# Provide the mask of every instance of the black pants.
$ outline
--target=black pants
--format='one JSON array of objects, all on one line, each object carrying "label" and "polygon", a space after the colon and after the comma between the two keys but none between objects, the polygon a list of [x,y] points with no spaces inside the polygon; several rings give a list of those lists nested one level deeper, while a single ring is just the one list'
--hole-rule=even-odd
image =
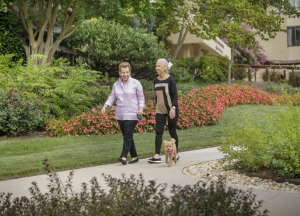
[{"label": "black pants", "polygon": [[169,114],[161,114],[157,113],[156,116],[156,129],[155,148],[155,154],[160,154],[161,147],[162,143],[162,136],[164,132],[164,128],[166,124],[166,118],[168,118],[168,128],[170,136],[176,140],[176,144],[177,152],[178,154],[178,137],[176,131],[178,116],[178,110],[174,119],[170,119],[170,118]]},{"label": "black pants", "polygon": [[123,149],[120,157],[122,158],[123,157],[127,158],[128,153],[129,151],[132,158],[139,156],[137,154],[137,153],[134,142],[133,137],[134,130],[136,126],[138,121],[136,120],[118,120],[119,125],[123,135]]}]

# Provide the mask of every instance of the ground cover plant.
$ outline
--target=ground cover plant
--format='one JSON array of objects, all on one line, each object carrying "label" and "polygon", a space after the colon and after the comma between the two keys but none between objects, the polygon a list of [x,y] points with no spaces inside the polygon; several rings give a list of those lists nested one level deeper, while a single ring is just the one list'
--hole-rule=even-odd
[{"label": "ground cover plant", "polygon": [[262,213],[258,210],[262,205],[262,201],[256,201],[256,196],[252,194],[251,190],[245,191],[226,186],[221,177],[217,183],[208,184],[199,182],[194,185],[188,185],[184,187],[177,185],[173,185],[171,191],[171,196],[165,196],[167,184],[157,184],[153,179],[147,183],[141,173],[137,178],[133,175],[127,177],[123,174],[121,179],[114,178],[109,175],[102,174],[105,182],[108,186],[109,190],[103,189],[95,176],[90,182],[90,186],[86,183],[82,183],[82,188],[80,193],[73,191],[72,180],[75,173],[71,171],[65,184],[63,184],[57,173],[51,173],[47,159],[44,163],[48,172],[50,182],[48,185],[49,193],[42,193],[38,186],[34,181],[30,189],[31,197],[16,198],[12,199],[11,194],[0,193],[0,215],[64,215],[68,216],[85,215],[166,215],[234,215],[243,215],[247,216],[258,215],[267,215],[267,209]]},{"label": "ground cover plant", "polygon": [[[53,167],[54,171],[68,170],[113,163],[115,163],[120,154],[123,143],[123,138],[121,133],[112,134],[101,136],[91,134],[90,136],[77,136],[54,138],[49,137],[43,138],[27,139],[17,140],[19,139],[4,140],[0,141],[0,162],[1,166],[0,173],[0,180],[4,180],[41,174],[45,173],[40,165],[42,160],[46,158],[54,162]],[[220,139],[224,136],[224,129],[235,126],[239,123],[243,121],[243,113],[252,113],[255,120],[258,124],[263,124],[264,119],[263,116],[268,113],[277,113],[280,109],[276,106],[254,105],[244,105],[240,106],[230,107],[224,110],[221,121],[217,124],[213,126],[195,127],[190,129],[177,131],[180,140],[179,153],[186,151],[219,146],[224,142]],[[139,158],[147,158],[153,156],[154,152],[155,134],[150,132],[146,133],[135,133],[134,138]],[[163,140],[170,140],[171,138],[168,132],[164,132]],[[162,148],[160,153],[164,154],[164,148]]]},{"label": "ground cover plant", "polygon": [[[177,126],[178,129],[185,129],[207,125],[214,125],[218,123],[225,108],[243,104],[254,104],[275,105],[276,103],[287,104],[289,99],[293,101],[294,105],[298,105],[300,101],[300,96],[299,94],[291,96],[282,96],[267,94],[256,89],[250,87],[239,85],[216,85],[192,90],[187,94],[179,98],[179,116]],[[57,119],[49,120],[47,123],[46,129],[51,136],[57,136],[61,137],[74,135],[76,136],[94,134],[98,135],[105,134],[114,134],[120,132],[117,121],[115,119],[115,110],[113,109],[103,115],[100,111],[94,110],[72,118],[68,120],[62,119]],[[145,132],[151,132],[155,131],[155,102],[147,101],[143,120],[139,121],[135,131],[140,133]]]}]

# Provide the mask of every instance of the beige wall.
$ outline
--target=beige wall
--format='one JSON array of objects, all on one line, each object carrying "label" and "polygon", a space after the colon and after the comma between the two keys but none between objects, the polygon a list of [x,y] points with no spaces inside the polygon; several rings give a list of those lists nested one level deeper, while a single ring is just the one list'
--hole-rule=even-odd
[{"label": "beige wall", "polygon": [[[300,46],[288,47],[287,38],[287,32],[278,32],[276,37],[272,39],[269,39],[269,41],[263,41],[258,37],[257,39],[260,43],[264,49],[267,56],[269,60],[281,60],[285,61],[290,60],[300,60]],[[300,26],[300,18],[293,19],[287,18],[286,17],[283,24],[282,22],[281,28],[287,30],[287,27]]]},{"label": "beige wall", "polygon": [[[227,56],[230,60],[231,54],[231,49],[223,42],[218,38],[217,37],[215,42],[215,40],[206,40],[189,33],[188,33],[184,42],[177,56],[177,58],[181,58],[192,57],[196,61],[198,60],[200,56],[204,56],[210,54],[214,55],[215,56]],[[174,52],[178,41],[179,33],[175,34],[172,34],[168,39],[172,41],[173,45],[170,51],[170,52],[172,56]]]}]

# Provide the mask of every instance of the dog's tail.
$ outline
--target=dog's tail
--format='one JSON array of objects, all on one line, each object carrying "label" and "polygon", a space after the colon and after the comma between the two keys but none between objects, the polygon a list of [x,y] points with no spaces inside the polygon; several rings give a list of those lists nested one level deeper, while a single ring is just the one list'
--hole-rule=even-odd
[{"label": "dog's tail", "polygon": [[174,143],[175,145],[176,141],[174,138],[173,138],[171,138],[171,143]]}]

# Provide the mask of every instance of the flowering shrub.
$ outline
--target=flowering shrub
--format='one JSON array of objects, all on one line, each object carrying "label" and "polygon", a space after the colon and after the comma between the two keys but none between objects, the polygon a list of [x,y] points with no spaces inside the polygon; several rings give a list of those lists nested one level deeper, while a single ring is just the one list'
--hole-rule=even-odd
[{"label": "flowering shrub", "polygon": [[[234,62],[239,64],[258,65],[263,65],[268,59],[268,58],[264,52],[266,52],[265,51],[259,42],[260,41],[255,41],[254,43],[250,44],[246,47],[244,48],[240,45],[236,47],[234,55]],[[246,34],[250,34],[249,33],[257,35],[257,31],[255,30],[251,30],[251,28],[246,24],[243,25],[244,28],[243,28]],[[228,44],[230,40],[226,38],[221,39],[224,43]],[[254,67],[252,70],[255,71]]]},{"label": "flowering shrub", "polygon": [[[287,104],[289,100],[283,96],[273,95],[265,93],[253,88],[236,84],[237,85],[216,85],[192,90],[187,94],[179,98],[179,116],[177,126],[178,129],[185,129],[205,125],[213,125],[220,121],[221,116],[225,108],[235,106],[241,104],[254,104],[275,105],[275,103]],[[112,134],[120,132],[119,126],[115,118],[115,110],[113,109],[104,114],[96,110],[91,110],[91,113],[83,113],[79,116],[75,116],[69,120],[61,119],[48,120],[46,129],[50,134],[52,136],[57,136],[61,137],[74,135],[76,136],[94,134],[98,135],[105,134]],[[144,116],[143,120],[139,121],[134,131],[141,133],[144,132],[151,132],[155,131],[155,117],[156,113],[155,103],[150,101],[146,103],[146,107],[144,111]],[[299,95],[287,96],[293,101],[294,105],[298,105],[300,103],[300,99]]]}]

